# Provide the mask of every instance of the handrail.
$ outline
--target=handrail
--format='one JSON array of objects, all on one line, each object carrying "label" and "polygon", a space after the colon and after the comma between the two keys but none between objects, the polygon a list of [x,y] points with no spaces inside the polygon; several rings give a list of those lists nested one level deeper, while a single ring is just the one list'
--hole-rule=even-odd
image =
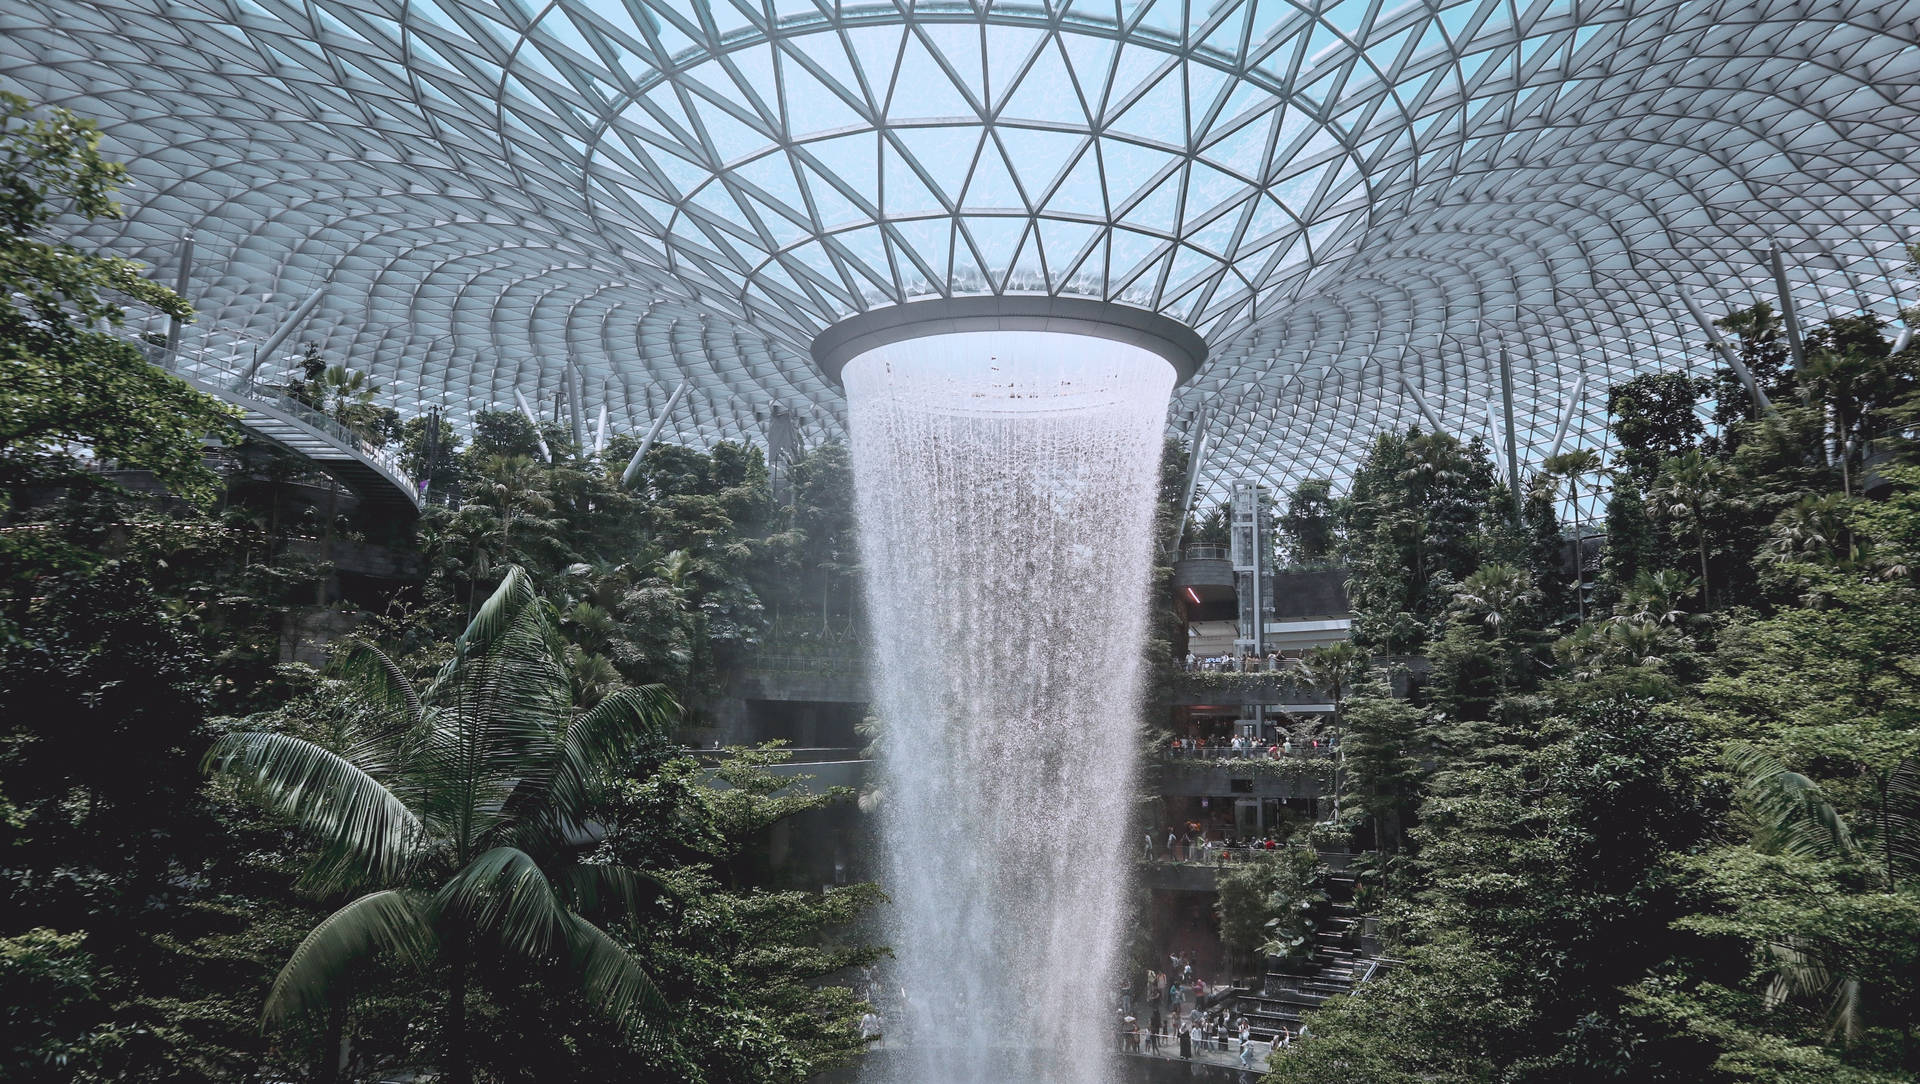
[{"label": "handrail", "polygon": [[246,377],[247,368],[237,364],[239,336],[231,336],[227,362],[220,361],[211,341],[212,332],[205,332],[190,346],[184,343],[174,351],[150,350],[149,359],[164,369],[220,397],[238,401],[237,405],[257,404],[261,408],[286,415],[307,428],[313,429],[344,451],[361,459],[419,504],[419,486],[394,453],[376,446],[336,419],[291,397],[281,388],[261,384]]}]

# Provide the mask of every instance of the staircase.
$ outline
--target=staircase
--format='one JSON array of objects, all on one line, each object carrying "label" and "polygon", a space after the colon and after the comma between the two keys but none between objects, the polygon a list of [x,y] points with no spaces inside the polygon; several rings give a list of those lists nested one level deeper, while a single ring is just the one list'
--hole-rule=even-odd
[{"label": "staircase", "polygon": [[1330,918],[1314,935],[1314,947],[1305,965],[1295,972],[1268,970],[1259,989],[1235,989],[1235,1014],[1246,1017],[1257,1040],[1270,1042],[1283,1026],[1297,1037],[1303,1015],[1335,996],[1348,993],[1369,975],[1376,961],[1359,950],[1360,918],[1352,903],[1356,878],[1346,873],[1333,873],[1328,880],[1333,902]]}]

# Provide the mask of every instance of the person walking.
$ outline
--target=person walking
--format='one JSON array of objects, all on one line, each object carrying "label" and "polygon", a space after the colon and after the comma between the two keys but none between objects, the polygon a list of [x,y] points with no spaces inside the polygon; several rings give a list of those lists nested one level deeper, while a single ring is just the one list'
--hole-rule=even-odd
[{"label": "person walking", "polygon": [[1240,1062],[1242,1068],[1251,1068],[1252,1037],[1249,1023],[1244,1018],[1239,1021],[1238,1031]]}]

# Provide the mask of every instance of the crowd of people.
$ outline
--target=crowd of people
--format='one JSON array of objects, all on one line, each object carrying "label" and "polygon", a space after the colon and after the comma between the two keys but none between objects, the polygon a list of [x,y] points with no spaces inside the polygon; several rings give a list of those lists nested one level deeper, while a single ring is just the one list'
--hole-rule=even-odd
[{"label": "crowd of people", "polygon": [[1299,659],[1282,655],[1278,650],[1270,650],[1263,656],[1248,652],[1237,656],[1230,654],[1211,656],[1197,656],[1189,651],[1184,660],[1186,670],[1190,672],[1268,672],[1299,668]]},{"label": "crowd of people", "polygon": [[[1192,962],[1176,955],[1170,958],[1168,971],[1147,970],[1143,986],[1144,998],[1131,983],[1121,989],[1117,1011],[1116,1045],[1123,1052],[1194,1058],[1196,1053],[1238,1053],[1241,1067],[1252,1067],[1256,1046],[1249,1021],[1243,1016],[1234,1017],[1222,1003],[1230,993],[1226,987],[1210,986],[1194,973]],[[1269,1044],[1269,1050],[1291,1039],[1283,1032]]]},{"label": "crowd of people", "polygon": [[1144,836],[1142,857],[1149,862],[1159,861],[1219,864],[1248,858],[1259,852],[1276,850],[1288,845],[1272,835],[1239,838],[1222,833],[1218,838],[1212,837],[1205,826],[1194,821],[1186,825],[1167,828],[1164,835],[1149,829]]},{"label": "crowd of people", "polygon": [[1337,738],[1325,739],[1310,737],[1297,740],[1290,734],[1284,733],[1267,742],[1244,733],[1230,737],[1181,736],[1169,739],[1168,753],[1175,756],[1262,759],[1279,759],[1295,756],[1327,756],[1337,749]]}]

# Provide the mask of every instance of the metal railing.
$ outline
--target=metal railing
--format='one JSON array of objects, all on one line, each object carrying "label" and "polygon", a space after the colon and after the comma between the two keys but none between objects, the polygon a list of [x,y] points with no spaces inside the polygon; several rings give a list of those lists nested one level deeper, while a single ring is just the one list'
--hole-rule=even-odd
[{"label": "metal railing", "polygon": [[1180,559],[1187,560],[1218,559],[1223,560],[1228,558],[1228,547],[1218,545],[1197,544],[1184,547]]},{"label": "metal railing", "polygon": [[[168,352],[165,348],[146,341],[149,359],[158,366],[242,407],[253,404],[289,417],[362,460],[418,503],[419,486],[394,453],[374,445],[337,419],[293,398],[282,387],[260,384],[245,338],[233,333],[222,334],[216,329],[184,328],[178,349]],[[200,331],[191,337],[183,332]]]}]

